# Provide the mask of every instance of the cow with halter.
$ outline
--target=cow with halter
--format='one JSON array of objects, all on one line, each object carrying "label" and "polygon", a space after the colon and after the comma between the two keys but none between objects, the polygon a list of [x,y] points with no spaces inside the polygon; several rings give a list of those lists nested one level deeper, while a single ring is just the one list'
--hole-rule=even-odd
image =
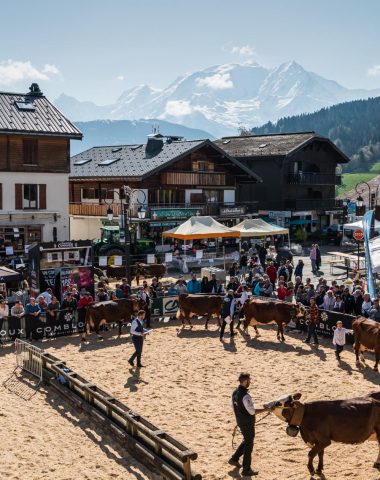
[{"label": "cow with halter", "polygon": [[147,306],[143,300],[134,296],[130,296],[129,298],[123,298],[116,301],[108,301],[100,302],[87,306],[86,311],[84,332],[82,338],[82,342],[86,342],[86,334],[88,334],[92,331],[95,331],[99,339],[103,338],[99,333],[100,327],[107,324],[118,323],[119,328],[118,337],[122,336],[121,335],[122,324],[130,320],[133,312],[143,309],[146,310]]},{"label": "cow with halter", "polygon": [[302,304],[293,304],[288,302],[269,300],[268,301],[252,298],[250,300],[246,301],[242,308],[245,318],[244,325],[244,329],[246,332],[249,326],[253,326],[258,334],[257,325],[278,324],[277,335],[278,340],[285,341],[283,328],[292,320],[305,315],[305,310]]},{"label": "cow with halter", "polygon": [[[371,439],[379,443],[379,455],[373,466],[380,470],[380,391],[362,397],[340,400],[324,400],[301,403],[301,393],[287,395],[265,405],[279,418],[288,424],[286,431],[288,435],[295,437],[300,432],[302,439],[311,449],[308,455],[309,459],[307,466],[310,474],[322,474],[324,467],[324,451],[333,441],[348,444],[359,444]],[[319,459],[317,470],[314,470],[313,460],[318,455]]]},{"label": "cow with halter", "polygon": [[[375,361],[374,370],[378,372],[378,366],[380,359],[380,323],[376,321],[368,319],[364,317],[359,317],[353,321],[352,326],[354,333],[355,342],[354,346],[356,357],[356,362],[359,366],[361,360],[365,365],[365,359],[363,353],[364,349],[373,350],[375,354]],[[360,359],[359,358],[359,352],[360,354]]]}]

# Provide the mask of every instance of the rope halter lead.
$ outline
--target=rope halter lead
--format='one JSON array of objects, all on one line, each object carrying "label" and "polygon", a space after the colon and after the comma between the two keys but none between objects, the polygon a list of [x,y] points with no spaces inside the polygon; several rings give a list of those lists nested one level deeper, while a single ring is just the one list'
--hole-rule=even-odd
[{"label": "rope halter lead", "polygon": [[[238,431],[241,433],[240,429],[238,425],[236,425],[233,430],[232,437],[232,447],[234,450],[235,446],[235,442],[234,444],[235,437]],[[255,426],[261,422],[272,413],[270,412],[269,412],[265,415],[259,420],[255,422]]]}]

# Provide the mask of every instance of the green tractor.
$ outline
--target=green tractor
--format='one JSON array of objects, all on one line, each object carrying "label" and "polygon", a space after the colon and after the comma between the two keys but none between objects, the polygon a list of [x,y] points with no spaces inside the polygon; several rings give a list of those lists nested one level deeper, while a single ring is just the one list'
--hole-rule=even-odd
[{"label": "green tractor", "polygon": [[[124,245],[120,243],[120,228],[116,225],[112,225],[101,227],[101,239],[93,243],[93,248],[94,264],[99,265],[99,256],[105,256],[109,257],[109,264],[113,264],[112,256],[125,256],[125,249]],[[152,253],[155,253],[155,241],[148,239],[132,239],[130,247],[130,254],[134,256],[145,255]]]}]

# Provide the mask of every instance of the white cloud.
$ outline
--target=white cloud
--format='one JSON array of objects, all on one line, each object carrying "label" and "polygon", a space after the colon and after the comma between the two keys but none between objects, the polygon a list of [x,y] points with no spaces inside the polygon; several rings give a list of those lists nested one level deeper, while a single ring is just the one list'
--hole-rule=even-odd
[{"label": "white cloud", "polygon": [[197,78],[196,83],[200,86],[205,86],[215,90],[222,90],[232,88],[234,86],[229,73],[218,73],[211,76],[203,78]]},{"label": "white cloud", "polygon": [[167,102],[165,108],[165,114],[168,115],[178,117],[189,115],[193,112],[193,109],[190,104],[189,101],[181,100],[173,100]]},{"label": "white cloud", "polygon": [[49,64],[45,64],[40,70],[29,61],[24,62],[20,61],[16,61],[9,59],[10,60],[0,62],[0,85],[11,85],[16,82],[24,80],[40,81],[41,80],[49,81],[52,76],[60,74],[59,69],[55,65]]},{"label": "white cloud", "polygon": [[370,68],[369,68],[367,73],[368,73],[369,76],[380,76],[380,65],[375,65]]},{"label": "white cloud", "polygon": [[254,50],[251,46],[247,45],[243,46],[236,46],[232,47],[231,52],[233,54],[237,54],[241,56],[250,57],[251,57],[255,55],[255,51]]},{"label": "white cloud", "polygon": [[120,75],[116,77],[116,80],[121,81],[125,80],[124,79],[124,76],[122,75]]}]

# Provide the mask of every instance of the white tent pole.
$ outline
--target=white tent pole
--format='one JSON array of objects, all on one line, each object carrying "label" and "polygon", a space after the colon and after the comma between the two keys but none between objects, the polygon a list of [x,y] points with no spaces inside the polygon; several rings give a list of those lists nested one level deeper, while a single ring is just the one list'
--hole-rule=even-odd
[{"label": "white tent pole", "polygon": [[225,250],[225,246],[223,243],[223,253],[224,267],[224,271],[226,271],[226,265]]}]

